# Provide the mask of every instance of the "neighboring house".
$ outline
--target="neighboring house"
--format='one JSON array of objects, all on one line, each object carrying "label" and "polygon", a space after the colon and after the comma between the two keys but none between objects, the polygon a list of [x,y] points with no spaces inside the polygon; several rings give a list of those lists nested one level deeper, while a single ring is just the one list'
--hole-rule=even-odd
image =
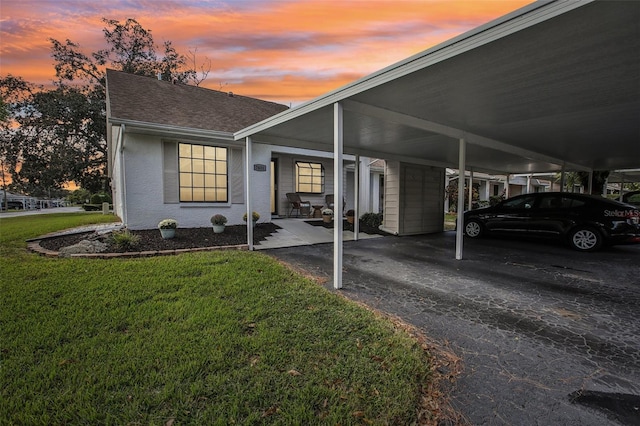
[{"label": "neighboring house", "polygon": [[[473,172],[473,185],[478,191],[479,202],[487,202],[493,197],[503,195],[507,198],[526,193],[539,192],[546,192],[554,190],[559,190],[559,184],[553,184],[554,175],[546,173],[518,174],[502,175]],[[452,169],[447,169],[445,186],[457,181],[458,177],[458,170]],[[465,174],[466,181],[465,186],[466,187],[471,174],[468,170]],[[449,200],[447,199],[445,203],[445,211],[449,211]]]},{"label": "neighboring house", "polygon": [[[33,197],[27,196],[22,194],[14,193],[3,190],[0,194],[0,210],[15,209],[27,210],[41,208],[46,201]],[[45,204],[45,207],[48,207],[48,204]],[[5,199],[7,204],[5,207]]]},{"label": "neighboring house", "polygon": [[[107,69],[107,116],[108,168],[112,187],[114,211],[130,229],[152,229],[162,219],[175,218],[181,227],[204,227],[210,225],[209,219],[214,214],[220,213],[226,216],[230,225],[244,223],[242,217],[246,211],[245,182],[245,143],[234,140],[232,133],[286,110],[286,106],[253,98],[182,84],[178,84]],[[261,216],[260,222],[268,222],[273,217],[285,217],[291,209],[285,193],[298,191],[303,199],[314,205],[324,205],[326,195],[333,193],[333,154],[329,153],[254,142],[252,149],[252,206]],[[381,170],[370,158],[361,157],[360,161],[363,180],[378,190]],[[361,213],[379,208],[379,202],[371,202],[371,189],[361,193]],[[347,169],[344,178],[347,206],[353,206],[353,182]],[[353,171],[354,156],[345,156],[345,164],[351,164],[351,175]]]}]

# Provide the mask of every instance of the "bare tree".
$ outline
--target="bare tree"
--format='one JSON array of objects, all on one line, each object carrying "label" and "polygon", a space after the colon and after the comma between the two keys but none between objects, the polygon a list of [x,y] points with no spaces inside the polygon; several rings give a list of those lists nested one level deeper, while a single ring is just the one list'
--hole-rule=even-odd
[{"label": "bare tree", "polygon": [[[212,63],[210,59],[205,56],[203,63],[198,67],[197,60],[196,56],[198,48],[196,47],[192,52],[190,49],[187,56],[191,63],[191,70],[193,70],[193,73],[190,79],[194,84],[195,86],[199,86],[208,76],[211,70]],[[198,71],[201,74],[198,77]]]}]

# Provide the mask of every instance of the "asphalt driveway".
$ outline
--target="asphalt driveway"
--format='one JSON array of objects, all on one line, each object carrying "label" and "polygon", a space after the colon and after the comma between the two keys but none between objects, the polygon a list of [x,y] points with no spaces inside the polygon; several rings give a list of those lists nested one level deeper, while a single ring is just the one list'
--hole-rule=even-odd
[{"label": "asphalt driveway", "polygon": [[[501,239],[465,240],[465,260],[455,261],[455,233],[447,233],[413,237],[390,237],[344,243],[343,295],[399,317],[453,350],[462,360],[464,368],[451,392],[452,405],[472,424],[510,425],[566,425],[640,424],[640,246],[618,246],[596,253],[577,253],[557,244]],[[332,243],[312,246],[267,250],[270,254],[312,274],[327,279],[327,288],[331,288],[332,270]]]}]

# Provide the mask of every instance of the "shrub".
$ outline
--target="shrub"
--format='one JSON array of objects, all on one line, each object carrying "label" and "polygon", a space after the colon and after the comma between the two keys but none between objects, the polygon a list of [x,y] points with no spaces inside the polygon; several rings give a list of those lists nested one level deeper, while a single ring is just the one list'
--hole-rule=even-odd
[{"label": "shrub", "polygon": [[174,219],[165,219],[158,223],[158,228],[161,229],[176,229],[178,224],[176,220]]},{"label": "shrub", "polygon": [[322,215],[333,216],[333,214],[334,214],[332,209],[330,209],[326,208],[328,209],[323,209],[322,211]]},{"label": "shrub", "polygon": [[360,218],[360,220],[365,224],[373,228],[378,228],[382,223],[383,218],[383,214],[381,213],[376,213],[370,212],[363,214]]},{"label": "shrub", "polygon": [[210,220],[213,225],[224,225],[227,223],[227,219],[224,215],[220,214],[216,214],[212,216]]},{"label": "shrub", "polygon": [[[253,211],[252,214],[252,220],[255,221],[259,220],[260,216],[257,212]],[[247,222],[247,215],[246,212],[243,216],[243,221]]]},{"label": "shrub", "polygon": [[119,249],[123,251],[127,251],[136,247],[140,240],[140,236],[132,233],[129,230],[126,229],[122,230],[113,232],[111,238],[114,245]]},{"label": "shrub", "polygon": [[102,201],[102,197],[98,194],[93,194],[90,199],[90,203],[93,204],[100,204],[104,201]]},{"label": "shrub", "polygon": [[350,217],[356,216],[355,215],[355,211],[352,209],[351,209],[346,212],[345,216]]}]

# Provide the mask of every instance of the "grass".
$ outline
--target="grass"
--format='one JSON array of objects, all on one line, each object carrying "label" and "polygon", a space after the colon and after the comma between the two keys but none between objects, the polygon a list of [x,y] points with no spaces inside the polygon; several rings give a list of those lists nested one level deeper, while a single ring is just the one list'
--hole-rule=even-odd
[{"label": "grass", "polygon": [[266,255],[253,252],[225,251],[139,259],[50,259],[26,252],[24,240],[61,228],[107,219],[99,214],[33,216],[2,219],[0,231],[1,255],[0,368],[0,424],[357,424],[415,424],[421,392],[429,380],[429,360],[419,344],[387,321],[296,274]]},{"label": "grass", "polygon": [[445,213],[444,225],[444,229],[447,230],[455,230],[456,226],[457,214],[453,213]]}]

